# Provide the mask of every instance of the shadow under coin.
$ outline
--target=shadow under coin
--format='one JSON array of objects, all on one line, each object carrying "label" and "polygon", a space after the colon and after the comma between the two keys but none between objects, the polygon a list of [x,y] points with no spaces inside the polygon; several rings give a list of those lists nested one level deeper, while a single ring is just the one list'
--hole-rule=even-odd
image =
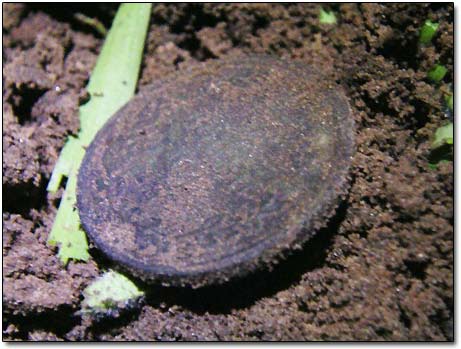
[{"label": "shadow under coin", "polygon": [[300,280],[303,274],[323,266],[334,236],[345,216],[347,199],[340,204],[340,205],[326,227],[320,230],[310,240],[306,242],[301,250],[297,250],[270,270],[263,270],[230,281],[224,284],[207,286],[195,289],[183,287],[167,287],[142,283],[138,285],[146,291],[146,302],[150,305],[156,307],[169,307],[176,305],[198,314],[208,313],[215,314],[225,314],[230,313],[234,310],[249,307],[262,298],[271,296],[282,290],[286,289]]}]

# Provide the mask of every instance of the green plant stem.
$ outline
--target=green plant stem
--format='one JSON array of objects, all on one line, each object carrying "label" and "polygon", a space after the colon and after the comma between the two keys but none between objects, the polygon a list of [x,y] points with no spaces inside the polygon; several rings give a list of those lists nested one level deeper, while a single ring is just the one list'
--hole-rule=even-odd
[{"label": "green plant stem", "polygon": [[77,137],[70,138],[62,150],[59,158],[46,189],[51,192],[57,192],[63,177],[69,177],[48,241],[49,245],[59,245],[59,258],[65,265],[69,259],[84,260],[89,259],[88,248],[85,234],[81,229],[76,203],[77,174],[87,146],[90,144],[97,132],[113,114],[133,96],[136,87],[149,20],[151,8],[151,4],[121,4],[117,13],[90,79],[87,89],[91,97],[88,103],[80,107],[80,131]]}]

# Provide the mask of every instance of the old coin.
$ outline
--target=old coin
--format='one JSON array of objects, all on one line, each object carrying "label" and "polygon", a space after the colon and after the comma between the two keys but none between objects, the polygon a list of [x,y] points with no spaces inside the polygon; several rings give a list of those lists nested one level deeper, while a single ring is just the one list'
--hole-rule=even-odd
[{"label": "old coin", "polygon": [[182,71],[146,89],[115,114],[99,132],[87,150],[78,178],[78,207],[82,225],[97,247],[119,264],[140,277],[170,285],[201,285],[222,282],[272,264],[315,234],[332,214],[347,186],[347,176],[354,147],[354,123],[346,97],[338,85],[330,82],[309,66],[268,56],[256,55],[206,63],[186,71]]}]

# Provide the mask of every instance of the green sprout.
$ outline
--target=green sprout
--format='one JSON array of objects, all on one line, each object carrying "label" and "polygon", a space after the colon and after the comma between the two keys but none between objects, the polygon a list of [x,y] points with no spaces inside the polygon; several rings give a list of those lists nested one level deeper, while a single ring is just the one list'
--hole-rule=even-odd
[{"label": "green sprout", "polygon": [[77,173],[84,156],[86,147],[90,144],[97,132],[112,115],[134,95],[138,77],[151,8],[151,4],[121,4],[108,34],[87,87],[91,97],[89,102],[80,107],[80,130],[77,137],[70,137],[63,148],[54,169],[47,187],[48,191],[54,193],[58,190],[63,176],[68,178],[66,186],[48,241],[50,245],[59,247],[58,256],[64,265],[71,259],[87,261],[89,257],[86,235],[81,228],[76,202]]},{"label": "green sprout", "polygon": [[452,161],[453,155],[453,137],[454,133],[453,128],[453,122],[446,125],[438,128],[435,133],[434,138],[432,145],[432,150],[429,156],[429,168],[433,170],[437,169],[438,164],[440,163]]},{"label": "green sprout", "polygon": [[432,81],[437,83],[441,81],[445,76],[448,70],[443,66],[439,64],[437,64],[427,73],[427,77]]},{"label": "green sprout", "polygon": [[74,13],[74,18],[83,23],[92,27],[99,33],[103,36],[103,37],[107,35],[107,30],[103,24],[104,23],[100,22],[97,18],[92,18],[85,15],[81,13]]},{"label": "green sprout", "polygon": [[424,45],[426,45],[430,43],[436,32],[439,26],[439,23],[433,22],[427,19],[421,29],[420,33],[419,42]]},{"label": "green sprout", "polygon": [[453,123],[450,123],[446,125],[438,128],[435,133],[434,140],[432,144],[432,148],[437,148],[446,144],[452,145],[453,143]]},{"label": "green sprout", "polygon": [[329,11],[325,11],[321,6],[319,16],[319,22],[322,24],[335,24],[337,23],[337,19],[333,11],[327,12]]},{"label": "green sprout", "polygon": [[450,95],[445,96],[445,101],[447,105],[451,112],[453,112],[453,93],[448,94]]},{"label": "green sprout", "polygon": [[128,308],[135,306],[140,298],[144,296],[144,293],[138,289],[134,283],[122,274],[112,271],[108,271],[89,285],[83,292],[84,299],[82,303],[81,313],[96,316],[118,316],[121,309]]}]

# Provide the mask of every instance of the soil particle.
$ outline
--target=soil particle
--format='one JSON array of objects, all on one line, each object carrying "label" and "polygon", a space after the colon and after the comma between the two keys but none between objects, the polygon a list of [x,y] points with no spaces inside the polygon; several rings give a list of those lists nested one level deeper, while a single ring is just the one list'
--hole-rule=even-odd
[{"label": "soil particle", "polygon": [[39,37],[44,37],[60,41],[66,47],[70,44],[71,40],[70,28],[69,24],[56,21],[52,18],[42,12],[31,12],[25,19],[20,22],[19,26],[12,29],[11,32],[11,39],[13,44],[17,44],[23,47],[29,47],[35,45]]},{"label": "soil particle", "polygon": [[[453,162],[441,163],[434,171],[427,166],[433,132],[447,120],[442,100],[453,81],[453,4],[328,4],[324,8],[337,14],[338,23],[332,26],[318,24],[319,4],[292,4],[154,4],[140,84],[147,85],[173,72],[212,58],[232,57],[239,53],[264,53],[291,58],[316,67],[343,86],[349,98],[357,126],[357,152],[353,160],[350,192],[323,238],[306,245],[299,254],[283,262],[270,273],[262,273],[249,280],[199,291],[177,289],[149,288],[145,304],[129,315],[97,324],[73,314],[78,310],[83,288],[110,264],[94,249],[89,263],[70,263],[66,268],[60,264],[54,249],[45,245],[59,203],[58,196],[47,195],[45,189],[54,164],[67,136],[78,131],[76,110],[103,40],[69,19],[60,7],[4,4],[3,39],[3,254],[4,258],[3,295],[3,339],[8,340],[267,340],[453,340],[454,297],[453,288]],[[423,47],[417,44],[420,28],[426,19],[439,22],[440,26],[430,45]],[[426,79],[427,70],[438,62],[449,70],[441,85],[434,84]],[[111,9],[100,19],[109,24]]]},{"label": "soil particle", "polygon": [[[8,124],[10,130],[13,131],[3,135],[3,145],[4,149],[9,149],[7,156],[3,162],[3,183],[9,186],[16,186],[21,184],[25,185],[29,184],[36,187],[40,184],[39,158],[38,155],[33,153],[37,146],[37,143],[33,141],[29,141],[33,129],[21,127],[16,124]],[[8,204],[12,204],[10,200]]]},{"label": "soil particle", "polygon": [[147,79],[140,78],[140,84],[144,84],[151,83],[160,79],[165,76],[174,72],[182,66],[189,64],[193,61],[188,51],[181,49],[171,41],[168,42],[155,48],[155,56],[147,56],[144,58],[143,75],[150,77]]},{"label": "soil particle", "polygon": [[75,265],[72,261],[65,271],[59,261],[53,250],[47,247],[40,235],[40,228],[34,230],[32,221],[26,220],[18,215],[9,215],[5,213],[3,217],[4,226],[3,236],[7,255],[3,257],[3,270],[4,280],[3,284],[4,296],[3,301],[5,306],[4,310],[15,314],[19,312],[23,314],[30,310],[43,311],[47,309],[53,309],[57,306],[64,305],[70,305],[78,301],[81,284],[86,283],[98,274],[93,263]]},{"label": "soil particle", "polygon": [[27,340],[32,341],[48,342],[53,341],[63,341],[63,339],[62,338],[58,338],[54,333],[40,330],[38,330],[30,333]]},{"label": "soil particle", "polygon": [[217,24],[215,28],[206,27],[197,32],[197,36],[200,41],[202,46],[207,52],[207,54],[211,55],[214,57],[219,57],[229,51],[232,47],[232,42],[228,36],[226,32],[226,23],[222,22]]},{"label": "soil particle", "polygon": [[13,28],[17,27],[24,13],[26,8],[26,4],[10,3],[3,3],[2,6],[3,14],[3,18],[2,25],[4,30],[9,32]]}]

